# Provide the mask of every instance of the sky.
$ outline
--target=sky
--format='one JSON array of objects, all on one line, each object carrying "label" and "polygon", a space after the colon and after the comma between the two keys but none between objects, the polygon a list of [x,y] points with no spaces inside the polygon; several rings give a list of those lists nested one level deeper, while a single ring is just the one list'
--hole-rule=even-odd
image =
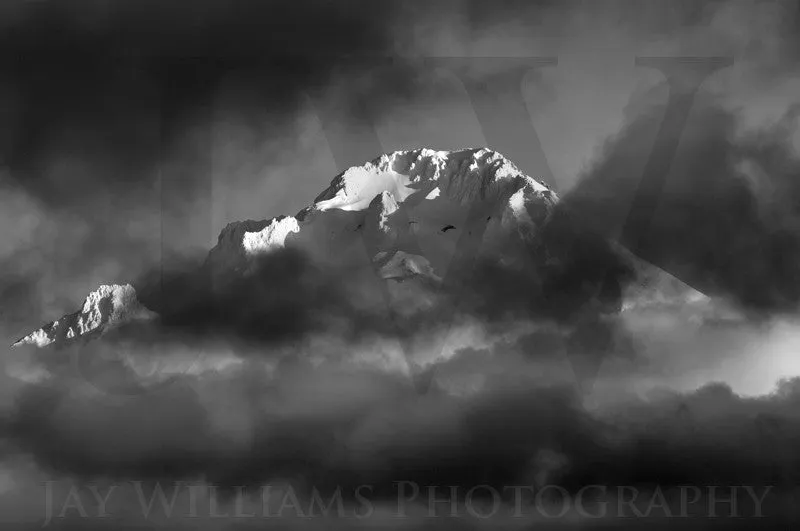
[{"label": "sky", "polygon": [[[442,373],[456,383],[478,370],[485,378],[485,390],[466,399],[413,394],[396,376],[296,371],[266,385],[253,359],[289,348],[281,343],[239,343],[224,335],[204,343],[171,336],[167,349],[178,358],[200,347],[222,354],[244,348],[244,365],[209,379],[188,374],[159,394],[120,403],[73,394],[65,383],[33,384],[14,377],[21,355],[3,350],[7,364],[0,396],[4,477],[11,486],[0,495],[4,518],[39,527],[42,480],[57,479],[60,491],[91,481],[196,481],[229,486],[301,478],[307,481],[375,484],[379,490],[400,477],[424,484],[467,485],[480,479],[499,484],[528,481],[540,471],[541,452],[554,451],[570,464],[556,469],[555,481],[569,488],[590,483],[627,484],[791,483],[796,480],[797,362],[800,236],[797,135],[799,11],[795,2],[478,1],[405,2],[371,1],[165,2],[7,0],[0,6],[0,334],[7,345],[40,324],[75,310],[88,292],[103,283],[136,281],[152,272],[200,263],[228,222],[298,213],[345,168],[397,149],[453,149],[489,145],[556,190],[568,209],[601,236],[617,239],[670,102],[669,79],[656,69],[636,65],[636,57],[726,57],[732,63],[705,78],[686,117],[659,208],[649,215],[641,251],[645,257],[745,315],[735,327],[689,326],[671,311],[630,317],[637,358],[608,360],[600,369],[594,406],[587,405],[572,387],[545,387],[535,373],[553,360],[528,356],[539,335],[499,342],[482,328],[466,330]],[[311,304],[326,276],[310,268],[313,282],[265,286],[298,290],[296,305]],[[365,343],[324,336],[325,349],[368,349]],[[299,263],[291,256],[275,265],[279,282]],[[42,355],[50,370],[64,362]],[[322,296],[336,302],[341,294],[333,289]],[[494,283],[480,294],[490,299]],[[68,519],[52,525],[81,525]]]}]

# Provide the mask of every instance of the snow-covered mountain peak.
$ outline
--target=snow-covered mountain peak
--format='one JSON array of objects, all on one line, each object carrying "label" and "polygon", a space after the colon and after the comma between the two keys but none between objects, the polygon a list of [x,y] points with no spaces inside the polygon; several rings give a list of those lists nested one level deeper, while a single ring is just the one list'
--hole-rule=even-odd
[{"label": "snow-covered mountain peak", "polygon": [[272,249],[283,247],[289,234],[296,233],[300,230],[296,218],[289,216],[279,216],[269,221],[262,229],[255,231],[245,231],[242,237],[242,243],[245,253],[251,256],[265,253]]},{"label": "snow-covered mountain peak", "polygon": [[156,314],[145,307],[139,302],[135,289],[129,284],[119,285],[114,284],[100,286],[86,297],[81,310],[65,316],[42,327],[17,341],[11,346],[32,345],[42,347],[82,337],[97,332],[103,333],[121,324],[136,320],[145,320],[155,318]]},{"label": "snow-covered mountain peak", "polygon": [[[390,299],[406,303],[420,292],[419,287],[439,286],[448,271],[457,270],[461,259],[468,267],[472,259],[465,249],[506,264],[524,265],[526,257],[513,254],[521,249],[534,249],[548,256],[549,251],[540,239],[559,199],[546,185],[522,173],[514,164],[497,151],[481,148],[455,151],[415,150],[395,151],[341,172],[316,199],[294,217],[283,215],[262,220],[244,220],[227,224],[209,253],[200,277],[210,280],[213,289],[223,289],[260,271],[261,257],[285,247],[295,249],[329,269],[343,267],[342,271],[372,271],[392,288]],[[87,296],[80,310],[46,325],[19,340],[15,345],[47,346],[85,337],[94,337],[131,320],[157,317],[140,302],[132,285],[103,285]]]},{"label": "snow-covered mountain peak", "polygon": [[[524,174],[502,154],[487,148],[473,148],[454,151],[438,151],[430,149],[401,150],[382,155],[361,165],[350,167],[335,177],[327,188],[295,216],[280,215],[262,220],[234,221],[222,229],[206,260],[214,285],[226,285],[227,281],[245,276],[254,271],[259,257],[285,247],[295,246],[317,258],[342,263],[367,259],[380,269],[384,277],[393,279],[413,277],[440,278],[451,262],[459,234],[471,230],[466,224],[473,204],[481,203],[482,215],[489,227],[487,239],[495,239],[500,233],[533,234],[545,221],[558,198],[547,186]],[[79,337],[94,331],[101,332],[132,315],[154,315],[137,301],[133,287],[127,286],[102,286],[88,296],[81,310],[41,328],[16,343],[44,346]]]},{"label": "snow-covered mountain peak", "polygon": [[454,151],[436,151],[429,149],[405,150],[385,154],[362,165],[350,167],[333,179],[329,187],[317,197],[312,208],[323,212],[333,208],[350,211],[365,210],[377,195],[388,191],[399,204],[411,197],[421,195],[420,199],[441,194],[447,198],[461,203],[494,198],[511,194],[522,188],[528,188],[534,192],[550,195],[552,191],[542,183],[525,175],[509,160],[498,152],[485,148],[473,148]]},{"label": "snow-covered mountain peak", "polygon": [[[500,232],[513,232],[528,238],[543,224],[558,198],[547,186],[524,174],[502,154],[486,148],[474,148],[455,151],[437,151],[430,149],[403,150],[382,155],[361,165],[350,167],[336,176],[328,187],[294,217],[285,216],[259,221],[251,220],[231,223],[222,230],[217,244],[208,257],[214,273],[223,277],[233,273],[245,273],[251,270],[252,258],[289,245],[297,246],[314,254],[347,261],[354,241],[363,240],[370,258],[380,251],[387,252],[401,250],[426,257],[440,275],[446,267],[454,248],[453,238],[460,234],[473,206],[480,204],[482,219],[491,220],[493,239]],[[354,254],[356,261],[363,258],[363,250]]]}]

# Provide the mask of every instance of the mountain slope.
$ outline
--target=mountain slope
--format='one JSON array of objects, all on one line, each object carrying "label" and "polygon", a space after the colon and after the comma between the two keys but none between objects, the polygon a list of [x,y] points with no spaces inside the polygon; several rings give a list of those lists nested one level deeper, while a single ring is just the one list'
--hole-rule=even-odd
[{"label": "mountain slope", "polygon": [[139,302],[134,288],[129,284],[123,285],[102,285],[88,295],[79,311],[69,314],[38,329],[18,340],[11,346],[33,345],[39,347],[46,347],[93,336],[98,336],[115,328],[134,321],[144,321],[156,319],[157,315]]},{"label": "mountain slope", "polygon": [[[257,274],[259,260],[283,249],[298,249],[346,280],[347,271],[371,270],[374,282],[368,290],[381,292],[385,303],[397,306],[418,290],[429,292],[435,287],[451,291],[459,287],[454,279],[464,280],[464,272],[472,271],[477,257],[521,270],[531,266],[530,249],[536,249],[534,261],[539,264],[558,262],[558,255],[573,255],[574,249],[559,251],[542,234],[558,203],[558,196],[544,184],[522,173],[515,165],[496,151],[483,148],[454,151],[412,150],[389,153],[338,174],[310,205],[293,216],[284,215],[261,221],[248,220],[231,223],[220,232],[217,245],[209,252],[204,268],[215,288]],[[19,340],[13,346],[32,345],[41,347],[68,343],[89,336],[93,337],[131,321],[152,318],[156,315],[139,301],[132,286],[103,286],[88,296],[81,310],[48,324]],[[642,293],[642,288],[632,292],[636,298],[655,297]],[[630,300],[620,306],[634,308]]]}]

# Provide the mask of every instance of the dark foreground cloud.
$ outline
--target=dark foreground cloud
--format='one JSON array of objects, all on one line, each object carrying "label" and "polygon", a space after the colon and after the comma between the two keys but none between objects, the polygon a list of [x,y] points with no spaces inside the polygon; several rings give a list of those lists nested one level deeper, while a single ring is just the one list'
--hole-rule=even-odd
[{"label": "dark foreground cloud", "polygon": [[353,488],[362,483],[374,485],[376,496],[393,496],[395,481],[408,480],[424,485],[495,486],[552,483],[573,491],[590,484],[675,487],[682,485],[773,485],[784,489],[799,481],[795,448],[800,432],[796,411],[799,398],[797,381],[785,381],[772,396],[741,398],[723,384],[711,384],[689,394],[667,393],[646,399],[632,397],[612,408],[588,410],[573,392],[558,385],[542,386],[498,375],[481,390],[463,398],[435,392],[422,396],[396,377],[326,368],[293,370],[274,380],[265,379],[255,365],[201,380],[188,377],[161,392],[114,405],[51,387],[29,386],[5,415],[3,432],[7,459],[29,454],[47,472],[87,480],[204,480],[221,486],[256,485],[285,480],[297,483],[298,488]]},{"label": "dark foreground cloud", "polygon": [[634,194],[639,185],[646,157],[653,145],[656,130],[664,116],[664,105],[648,105],[605,145],[602,155],[565,200],[565,206],[599,233],[614,238],[619,237],[624,222],[644,228],[644,239],[638,252],[643,257],[671,272],[686,282],[708,293],[731,297],[744,307],[758,312],[793,311],[800,299],[800,280],[795,265],[800,257],[800,213],[797,208],[798,182],[800,163],[795,146],[797,114],[795,107],[788,108],[780,122],[754,129],[746,127],[739,112],[730,108],[707,92],[697,98],[670,169],[666,185],[654,212],[642,213],[640,219],[626,220]]},{"label": "dark foreground cloud", "polygon": [[[289,236],[287,246],[258,257],[245,257],[239,243],[245,230],[261,230],[267,222],[248,221],[226,227],[201,267],[190,261],[169,270],[163,266],[154,268],[133,282],[142,304],[160,314],[159,328],[167,333],[179,333],[192,342],[204,337],[224,337],[232,343],[251,342],[272,345],[299,340],[310,334],[333,333],[346,343],[369,335],[415,338],[470,318],[498,330],[511,323],[533,319],[566,324],[587,317],[620,312],[623,288],[635,278],[632,259],[583,226],[565,210],[548,208],[552,215],[542,215],[535,236],[524,240],[514,233],[504,237],[485,235],[480,230],[465,231],[446,271],[441,271],[442,280],[429,280],[422,276],[400,282],[383,279],[360,234],[343,231],[336,241],[336,258],[322,256],[319,250],[330,244],[317,238],[314,244]],[[363,212],[334,213],[316,223],[341,224],[337,216],[348,215],[351,227],[363,224]],[[490,216],[475,216],[485,223],[501,212],[489,212]],[[311,224],[305,229],[307,237],[315,237]]]}]

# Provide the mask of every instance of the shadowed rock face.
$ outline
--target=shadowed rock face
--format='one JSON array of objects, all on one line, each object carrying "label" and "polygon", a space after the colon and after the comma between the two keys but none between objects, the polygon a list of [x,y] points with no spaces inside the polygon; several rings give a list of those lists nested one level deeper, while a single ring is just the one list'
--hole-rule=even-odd
[{"label": "shadowed rock face", "polygon": [[217,245],[210,251],[205,264],[213,271],[222,274],[242,273],[246,269],[249,262],[253,258],[283,247],[288,236],[299,231],[297,220],[291,216],[280,216],[267,220],[251,220],[239,221],[228,224],[220,233]]}]

